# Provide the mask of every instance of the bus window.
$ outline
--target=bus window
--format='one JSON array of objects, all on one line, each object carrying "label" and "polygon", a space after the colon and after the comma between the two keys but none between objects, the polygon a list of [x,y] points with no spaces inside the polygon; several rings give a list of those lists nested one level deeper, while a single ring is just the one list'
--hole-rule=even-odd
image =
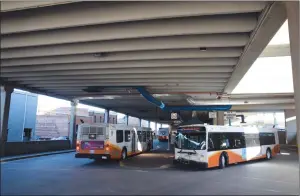
[{"label": "bus window", "polygon": [[214,144],[212,138],[209,138],[208,141],[208,150],[215,149]]},{"label": "bus window", "polygon": [[145,142],[146,142],[146,131],[143,131],[142,134],[142,141]]},{"label": "bus window", "polygon": [[240,133],[236,132],[238,133],[226,133],[229,139],[229,148],[234,149],[240,148],[244,148],[245,146],[245,142],[244,135],[241,131]]},{"label": "bus window", "polygon": [[116,133],[116,139],[117,143],[119,143],[123,142],[123,130],[117,130]]},{"label": "bus window", "polygon": [[260,146],[260,144],[259,135],[257,134],[245,134],[245,137],[246,147],[251,147]]},{"label": "bus window", "polygon": [[151,132],[149,131],[146,132],[147,136],[147,140],[151,140]]},{"label": "bus window", "polygon": [[227,138],[228,135],[225,133],[226,134],[220,134],[220,149],[229,149],[230,148],[228,136]]},{"label": "bus window", "polygon": [[142,132],[141,131],[137,131],[138,137],[138,139],[141,143],[142,141]]},{"label": "bus window", "polygon": [[130,135],[130,131],[129,130],[125,130],[125,142],[130,142],[131,140]]},{"label": "bus window", "polygon": [[275,137],[274,133],[260,133],[259,135],[260,145],[270,145],[275,144]]},{"label": "bus window", "polygon": [[[206,148],[206,133],[197,133],[181,134],[181,133],[177,135],[175,143],[176,146],[180,146],[181,149],[188,149],[201,150],[205,150]],[[181,140],[180,142],[178,141]]]}]

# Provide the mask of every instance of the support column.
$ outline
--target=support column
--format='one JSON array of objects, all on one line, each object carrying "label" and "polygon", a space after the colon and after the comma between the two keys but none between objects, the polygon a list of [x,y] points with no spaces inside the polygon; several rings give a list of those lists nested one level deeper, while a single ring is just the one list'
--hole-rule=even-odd
[{"label": "support column", "polygon": [[130,115],[126,114],[126,125],[129,125],[129,116]]},{"label": "support column", "polygon": [[156,121],[155,124],[155,131],[154,129],[155,133],[156,135],[157,133],[158,126]]},{"label": "support column", "polygon": [[218,125],[218,113],[216,111],[217,115],[216,113],[216,118],[213,118],[213,125]]},{"label": "support column", "polygon": [[71,108],[70,123],[69,134],[70,146],[71,148],[75,148],[76,144],[77,128],[76,124],[76,120],[77,106],[79,102],[78,100],[74,100],[72,101],[71,102]]},{"label": "support column", "polygon": [[1,87],[1,112],[0,116],[1,120],[0,127],[0,133],[1,131],[0,139],[1,157],[5,156],[5,143],[7,142],[8,132],[8,126],[9,114],[11,99],[11,95],[14,89],[13,87],[9,86],[4,86],[6,87]]},{"label": "support column", "polygon": [[162,128],[162,122],[160,125],[160,128]]},{"label": "support column", "polygon": [[148,128],[150,128],[150,123],[152,122],[148,121]]},{"label": "support column", "polygon": [[223,127],[224,123],[224,112],[222,111],[218,111],[217,114],[217,125],[222,125]]},{"label": "support column", "polygon": [[300,28],[299,21],[299,1],[289,1],[284,3],[286,3],[287,14],[288,18],[289,33],[290,43],[291,57],[293,76],[294,91],[294,95],[296,111],[297,136],[298,157],[300,162],[300,149],[299,151],[300,145],[300,62],[299,58],[300,50],[299,51],[300,40],[299,35],[300,37],[299,28]]},{"label": "support column", "polygon": [[105,109],[104,122],[105,123],[109,123],[109,112],[110,110],[109,109]]},{"label": "support column", "polygon": [[140,128],[142,125],[142,120],[143,119],[139,118],[139,124]]},{"label": "support column", "polygon": [[6,87],[1,87],[1,128],[1,141],[7,142],[8,131],[7,133],[8,128],[8,124],[9,114],[11,99],[11,95],[14,89],[13,87],[9,86],[4,86]]}]

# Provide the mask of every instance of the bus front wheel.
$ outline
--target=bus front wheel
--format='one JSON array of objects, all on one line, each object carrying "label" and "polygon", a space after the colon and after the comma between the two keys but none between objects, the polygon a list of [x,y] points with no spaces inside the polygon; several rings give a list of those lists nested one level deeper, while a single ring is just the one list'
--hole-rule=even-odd
[{"label": "bus front wheel", "polygon": [[222,169],[226,167],[226,157],[224,153],[222,153],[219,160],[219,168]]},{"label": "bus front wheel", "polygon": [[124,160],[127,158],[127,152],[126,148],[123,148],[121,155],[121,159]]},{"label": "bus front wheel", "polygon": [[268,148],[266,152],[266,159],[268,160],[272,159],[272,154],[270,149]]}]

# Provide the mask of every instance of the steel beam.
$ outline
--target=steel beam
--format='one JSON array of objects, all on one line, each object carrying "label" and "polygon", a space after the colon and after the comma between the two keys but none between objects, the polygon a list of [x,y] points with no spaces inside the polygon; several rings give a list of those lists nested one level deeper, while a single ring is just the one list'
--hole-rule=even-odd
[{"label": "steel beam", "polygon": [[90,83],[115,83],[119,84],[128,83],[140,83],[144,82],[149,83],[154,83],[160,84],[165,83],[177,83],[181,84],[192,83],[223,83],[227,82],[227,80],[223,78],[216,78],[196,79],[198,78],[192,79],[188,78],[184,79],[149,79],[145,78],[137,79],[103,79],[99,78],[101,79],[93,79],[63,80],[54,80],[42,81],[38,81],[38,83],[33,81],[22,81],[19,83],[24,84],[32,84],[47,85],[68,84],[74,84],[79,83],[77,84]]},{"label": "steel beam", "polygon": [[68,84],[38,84],[40,83],[34,84],[30,84],[27,86],[34,87],[40,88],[38,87],[47,88],[51,88],[56,89],[62,87],[67,87],[65,88],[72,87],[78,87],[97,86],[103,86],[108,87],[119,86],[123,86],[127,87],[128,86],[150,86],[154,88],[157,87],[178,87],[176,86],[185,87],[224,87],[225,85],[225,83],[168,83],[142,82],[119,83],[102,83],[98,82],[92,83],[84,83],[76,82],[78,83]]},{"label": "steel beam", "polygon": [[54,56],[64,55],[79,54],[92,53],[125,51],[148,50],[171,49],[178,49],[197,48],[204,47],[208,48],[215,47],[219,48],[230,47],[241,47],[245,46],[248,41],[249,37],[247,33],[241,33],[237,34],[222,34],[200,35],[185,35],[179,36],[159,37],[149,38],[129,39],[93,42],[89,42],[69,44],[54,45],[37,47],[18,48],[8,49],[1,49],[1,59],[22,58],[31,57]]},{"label": "steel beam", "polygon": [[140,60],[163,59],[183,59],[206,58],[214,58],[235,57],[239,57],[242,52],[242,48],[210,48],[206,51],[200,51],[198,47],[194,49],[177,49],[161,50],[139,51],[119,52],[107,53],[99,57],[95,57],[94,54],[85,54],[67,55],[61,56],[39,57],[26,58],[8,59],[1,59],[1,66],[4,67],[12,66],[29,65],[55,64],[72,63],[81,63],[96,62],[117,61]]},{"label": "steel beam", "polygon": [[52,6],[62,4],[73,3],[77,1],[73,1],[55,0],[48,0],[46,1],[1,1],[1,12],[6,12],[23,10],[28,9],[43,7],[48,6]]},{"label": "steel beam", "polygon": [[21,77],[18,76],[16,77],[5,78],[9,81],[22,81],[20,82],[27,81],[36,81],[40,82],[45,81],[50,81],[61,80],[65,81],[70,80],[94,79],[101,79],[105,80],[108,79],[112,80],[119,79],[146,79],[144,80],[151,79],[183,79],[181,80],[188,79],[198,79],[215,78],[226,79],[226,80],[230,77],[231,73],[183,73],[179,74],[169,72],[171,73],[156,73],[155,75],[150,73],[130,74],[113,74],[101,75],[101,73],[97,75],[98,74],[91,74],[86,75],[84,74],[78,75],[50,76],[43,76]]},{"label": "steel beam", "polygon": [[59,7],[50,8],[41,12],[33,12],[27,13],[25,18],[22,13],[13,15],[15,17],[11,17],[4,15],[1,19],[1,34],[6,34],[20,32],[25,32],[43,30],[62,28],[73,27],[121,22],[156,19],[194,16],[228,14],[259,12],[265,7],[266,2],[194,2],[151,2],[122,2],[118,3],[96,2],[76,3],[69,6],[64,6],[63,10]]},{"label": "steel beam", "polygon": [[171,59],[165,60],[145,60],[141,61],[107,62],[78,63],[63,64],[59,64],[53,65],[52,64],[46,65],[30,65],[22,66],[6,67],[2,67],[1,71],[2,73],[19,72],[32,72],[53,71],[59,71],[64,70],[68,71],[77,70],[102,69],[122,69],[126,68],[130,69],[139,68],[153,68],[158,69],[162,68],[171,67],[175,69],[179,67],[213,67],[217,66],[221,67],[234,66],[238,62],[238,58],[221,58],[213,59],[208,58],[204,59],[183,59],[169,60]]},{"label": "steel beam", "polygon": [[5,73],[3,72],[1,73],[2,77],[20,77],[43,76],[52,76],[75,75],[82,75],[97,74],[101,75],[112,74],[137,74],[150,73],[154,74],[161,73],[212,73],[229,73],[233,71],[233,70],[232,66],[221,66],[207,67],[203,66],[203,67],[196,68],[198,67],[181,67],[173,68],[171,71],[170,68],[140,68],[126,69],[122,68],[118,69],[100,69],[78,70],[72,70],[68,71],[68,70],[59,71],[31,72],[17,72]]},{"label": "steel beam", "polygon": [[39,46],[72,43],[123,39],[153,37],[164,36],[187,35],[199,34],[236,33],[250,32],[255,28],[257,20],[255,14],[245,14],[243,15],[226,15],[221,17],[211,16],[210,17],[206,16],[183,18],[165,19],[159,20],[141,21],[126,23],[109,24],[105,25],[89,26],[75,28],[59,29],[38,32],[38,31],[29,33],[5,35],[1,35],[1,49],[22,47]]}]

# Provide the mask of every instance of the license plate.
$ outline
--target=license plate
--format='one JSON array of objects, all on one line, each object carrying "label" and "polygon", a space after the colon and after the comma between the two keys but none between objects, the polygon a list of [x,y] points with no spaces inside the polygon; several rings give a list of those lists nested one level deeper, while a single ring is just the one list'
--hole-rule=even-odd
[{"label": "license plate", "polygon": [[91,150],[103,149],[104,147],[104,141],[82,141],[81,146],[82,149]]},{"label": "license plate", "polygon": [[90,153],[93,154],[95,153],[95,150],[90,150]]},{"label": "license plate", "polygon": [[106,156],[102,156],[102,159],[107,159],[107,157]]},{"label": "license plate", "polygon": [[89,139],[96,139],[96,134],[89,134]]}]

